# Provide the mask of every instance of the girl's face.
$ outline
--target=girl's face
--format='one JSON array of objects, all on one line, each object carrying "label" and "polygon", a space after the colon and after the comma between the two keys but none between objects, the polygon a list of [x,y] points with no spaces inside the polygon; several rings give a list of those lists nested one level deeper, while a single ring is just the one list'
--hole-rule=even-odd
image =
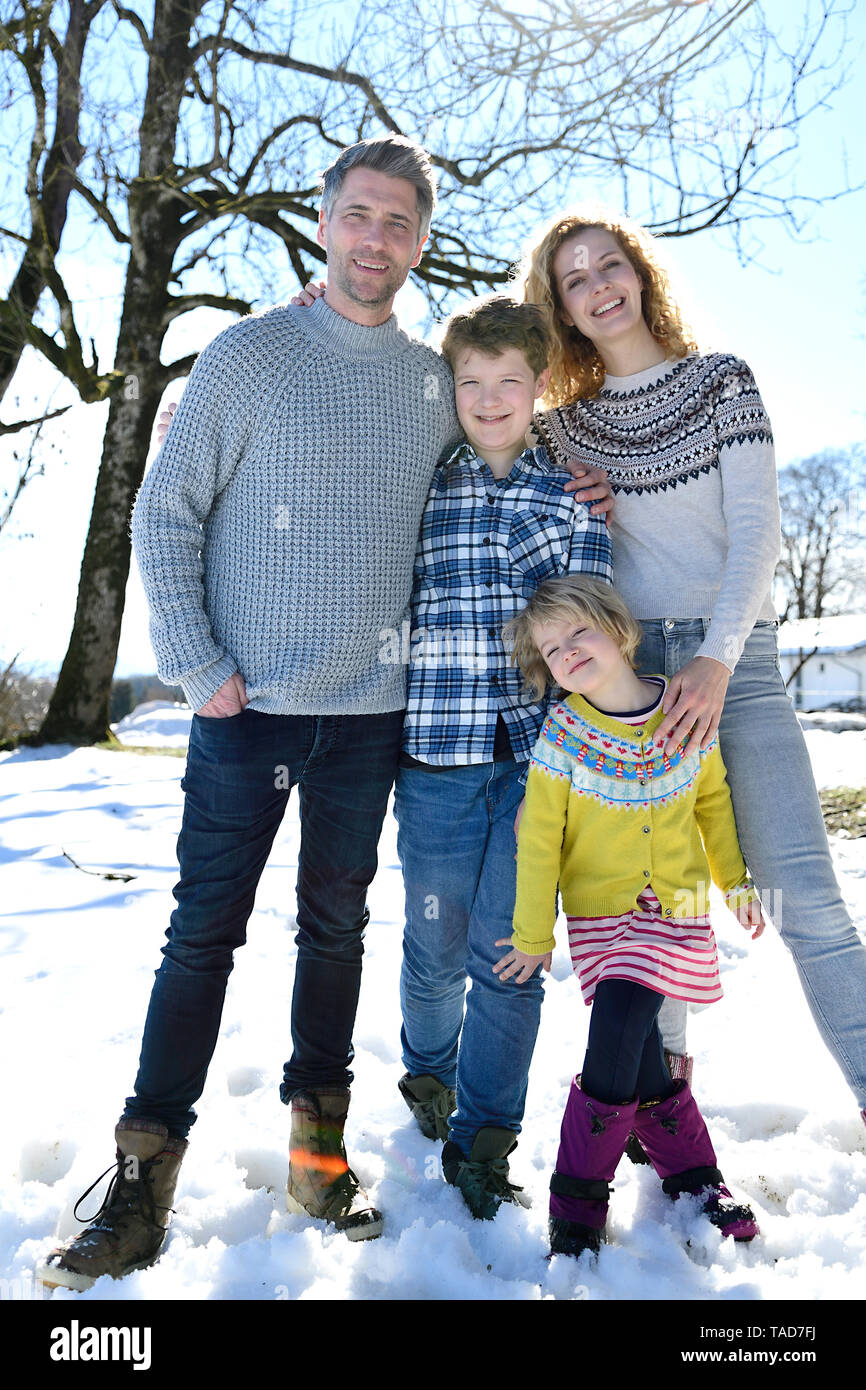
[{"label": "girl's face", "polygon": [[602,228],[588,228],[577,233],[561,245],[553,260],[553,276],[565,323],[576,328],[601,351],[605,343],[616,343],[628,335],[649,331],[643,318],[641,299],[641,283],[632,265],[612,233]]},{"label": "girl's face", "polygon": [[555,682],[565,690],[584,695],[589,698],[607,688],[631,669],[625,661],[615,640],[582,617],[575,615],[533,626],[533,638]]}]

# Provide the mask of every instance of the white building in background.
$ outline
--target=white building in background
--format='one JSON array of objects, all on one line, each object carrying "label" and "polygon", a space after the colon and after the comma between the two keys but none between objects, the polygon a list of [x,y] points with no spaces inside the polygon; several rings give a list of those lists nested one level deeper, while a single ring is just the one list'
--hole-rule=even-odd
[{"label": "white building in background", "polygon": [[786,683],[805,657],[805,661],[787,687],[798,710],[843,709],[866,710],[866,616],[857,613],[815,619],[798,619],[782,624],[778,634],[781,670]]}]

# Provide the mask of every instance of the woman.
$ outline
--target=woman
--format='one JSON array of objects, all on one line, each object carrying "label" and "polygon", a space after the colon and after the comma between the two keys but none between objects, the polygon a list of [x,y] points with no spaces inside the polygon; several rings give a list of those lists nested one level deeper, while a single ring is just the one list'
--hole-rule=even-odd
[{"label": "woman", "polygon": [[[546,310],[556,342],[545,412],[536,417],[538,431],[554,458],[606,468],[616,499],[612,522],[616,585],[644,629],[638,662],[643,673],[662,672],[671,680],[657,741],[669,753],[680,743],[706,747],[718,731],[745,860],[765,906],[792,953],[817,1026],[852,1089],[866,1124],[866,951],[850,921],[837,886],[807,748],[780,673],[771,587],[779,549],[779,509],[771,429],[747,364],[728,354],[701,354],[675,303],[648,233],[622,218],[580,210],[556,218],[526,257],[519,276],[519,292]],[[668,1000],[658,1019],[674,1075],[686,1075],[685,1006]]]}]

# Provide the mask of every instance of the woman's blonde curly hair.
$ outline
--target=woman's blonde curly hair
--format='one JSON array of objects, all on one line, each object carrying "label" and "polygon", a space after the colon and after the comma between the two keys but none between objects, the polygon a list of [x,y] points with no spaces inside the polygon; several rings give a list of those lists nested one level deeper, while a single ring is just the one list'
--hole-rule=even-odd
[{"label": "woman's blonde curly hair", "polygon": [[513,287],[514,296],[542,307],[551,332],[550,383],[541,404],[545,410],[596,395],[604,382],[605,367],[593,343],[576,328],[566,325],[561,318],[562,307],[553,276],[553,261],[562,244],[588,228],[610,231],[641,281],[644,319],[652,335],[672,358],[681,358],[698,349],[691,328],[685,323],[671,290],[669,278],[656,253],[651,233],[624,216],[598,205],[580,205],[559,215],[549,224],[540,239],[528,249],[515,275]]}]

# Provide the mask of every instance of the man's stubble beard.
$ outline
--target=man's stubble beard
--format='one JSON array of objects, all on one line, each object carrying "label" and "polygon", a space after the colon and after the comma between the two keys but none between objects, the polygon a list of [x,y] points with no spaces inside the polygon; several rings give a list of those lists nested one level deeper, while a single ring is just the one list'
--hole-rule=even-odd
[{"label": "man's stubble beard", "polygon": [[329,262],[329,278],[333,278],[337,289],[350,300],[365,307],[375,307],[392,301],[408,276],[408,271],[401,277],[392,270],[383,281],[376,284],[372,284],[355,277],[346,259],[339,258],[333,263]]}]

